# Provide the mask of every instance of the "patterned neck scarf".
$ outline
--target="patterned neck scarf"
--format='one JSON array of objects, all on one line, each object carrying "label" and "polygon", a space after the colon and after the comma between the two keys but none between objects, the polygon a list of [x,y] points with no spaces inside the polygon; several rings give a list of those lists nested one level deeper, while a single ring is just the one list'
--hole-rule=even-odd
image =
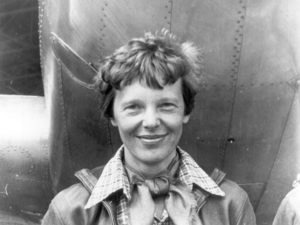
[{"label": "patterned neck scarf", "polygon": [[[172,221],[176,224],[183,224],[182,221],[189,224],[202,225],[195,210],[196,205],[196,201],[193,195],[186,186],[176,181],[177,173],[179,166],[180,162],[178,153],[176,155],[166,169],[160,173],[153,177],[149,178],[144,176],[138,171],[131,167],[125,163],[125,166],[130,183],[132,192],[137,192],[138,186],[141,185],[145,185],[149,190],[152,197],[150,199],[156,206],[155,212],[153,216],[154,220],[154,224],[165,224],[163,223],[156,223],[155,220],[161,221],[160,217],[163,215],[163,211],[166,210]],[[140,221],[131,221],[132,224],[140,224]],[[129,211],[131,206],[132,207],[129,203]],[[146,209],[140,209],[143,210],[148,210]],[[143,196],[140,197],[143,199]]]},{"label": "patterned neck scarf", "polygon": [[140,185],[143,183],[148,187],[151,194],[153,198],[160,196],[167,195],[169,191],[170,187],[170,185],[175,183],[175,177],[179,167],[179,157],[177,153],[176,155],[172,160],[166,169],[155,176],[151,178],[148,178],[144,176],[138,171],[127,164],[125,162],[125,166],[128,176],[129,180],[131,184],[131,189],[133,190],[134,189],[136,185]]}]

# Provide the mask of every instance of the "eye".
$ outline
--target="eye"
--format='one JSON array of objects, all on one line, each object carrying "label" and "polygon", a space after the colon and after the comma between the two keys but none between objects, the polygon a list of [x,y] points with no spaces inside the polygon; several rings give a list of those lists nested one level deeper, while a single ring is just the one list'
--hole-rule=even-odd
[{"label": "eye", "polygon": [[124,110],[130,112],[135,112],[140,110],[141,108],[141,106],[137,104],[131,104],[126,106],[125,106]]},{"label": "eye", "polygon": [[166,103],[162,103],[160,106],[161,109],[165,111],[171,111],[177,108],[177,105],[173,103],[169,102],[164,102]]}]

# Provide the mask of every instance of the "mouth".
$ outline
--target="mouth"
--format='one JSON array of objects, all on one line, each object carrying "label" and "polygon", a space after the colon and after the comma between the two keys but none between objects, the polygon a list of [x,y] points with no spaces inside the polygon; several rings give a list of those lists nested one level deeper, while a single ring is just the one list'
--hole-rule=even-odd
[{"label": "mouth", "polygon": [[156,134],[154,135],[141,135],[137,136],[142,142],[152,144],[157,143],[164,139],[165,136],[166,138],[167,134]]}]

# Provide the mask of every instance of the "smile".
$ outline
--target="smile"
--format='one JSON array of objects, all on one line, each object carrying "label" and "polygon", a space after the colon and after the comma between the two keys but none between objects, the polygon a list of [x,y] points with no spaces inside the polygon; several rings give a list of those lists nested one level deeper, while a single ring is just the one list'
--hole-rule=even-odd
[{"label": "smile", "polygon": [[166,136],[167,136],[167,134],[164,134],[160,135],[142,135],[138,136],[139,139],[146,143],[156,143],[160,141]]}]

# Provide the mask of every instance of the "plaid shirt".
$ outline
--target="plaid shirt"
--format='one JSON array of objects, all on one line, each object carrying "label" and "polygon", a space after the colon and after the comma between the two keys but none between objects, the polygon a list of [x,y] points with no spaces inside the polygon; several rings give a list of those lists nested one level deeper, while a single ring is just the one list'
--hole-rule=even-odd
[{"label": "plaid shirt", "polygon": [[[131,198],[130,184],[122,161],[123,153],[123,147],[121,147],[116,153],[114,157],[108,162],[104,168],[102,173],[96,184],[86,205],[85,208],[89,208],[101,202],[111,195],[120,190],[122,190],[123,194],[117,204],[117,218],[118,224],[126,225],[129,224],[128,203]],[[225,194],[220,188],[198,165],[192,158],[189,154],[182,150],[183,149],[178,148],[178,152],[180,156],[181,163],[180,164],[178,176],[179,181],[186,185],[191,192],[194,187],[199,187],[203,189],[211,194],[220,196],[224,196]],[[160,220],[155,217],[154,221],[154,225],[171,225],[173,224],[168,215],[167,211],[164,209],[162,217]]]}]

